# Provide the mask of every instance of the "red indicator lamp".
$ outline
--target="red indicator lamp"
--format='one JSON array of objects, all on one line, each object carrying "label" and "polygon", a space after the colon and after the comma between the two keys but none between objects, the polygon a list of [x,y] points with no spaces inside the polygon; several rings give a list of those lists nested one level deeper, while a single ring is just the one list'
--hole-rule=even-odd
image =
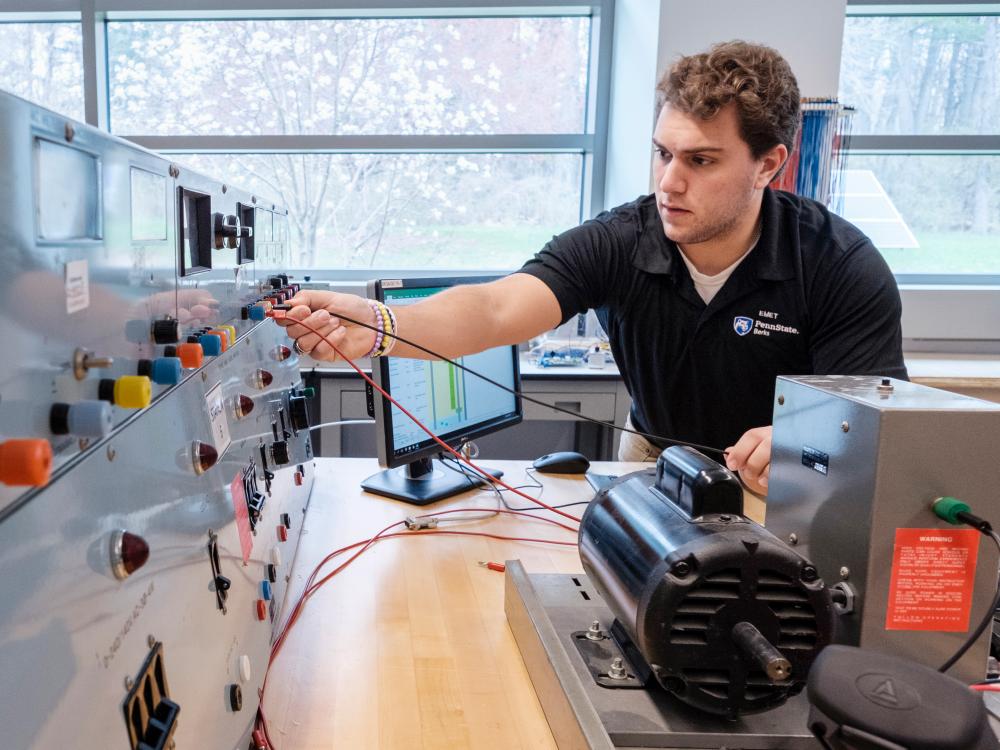
[{"label": "red indicator lamp", "polygon": [[112,533],[110,548],[110,554],[112,571],[117,579],[124,580],[147,562],[150,550],[148,545],[142,537],[123,530],[118,530]]},{"label": "red indicator lamp", "polygon": [[197,475],[201,475],[214,466],[218,459],[218,452],[213,445],[199,441],[193,441],[191,453],[193,469]]}]

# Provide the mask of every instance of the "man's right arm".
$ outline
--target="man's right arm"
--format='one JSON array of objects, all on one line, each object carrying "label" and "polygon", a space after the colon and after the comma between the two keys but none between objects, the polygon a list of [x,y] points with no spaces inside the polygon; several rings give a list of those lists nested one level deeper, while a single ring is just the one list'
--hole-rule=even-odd
[{"label": "man's right arm", "polygon": [[[398,333],[403,337],[450,358],[499,346],[519,343],[555,327],[561,321],[561,309],[556,296],[542,280],[528,274],[516,273],[492,282],[454,287],[418,303],[392,308],[398,323]],[[351,359],[362,357],[371,350],[375,336],[373,331],[349,322],[346,318],[368,323],[374,323],[374,314],[367,300],[359,296],[314,290],[303,290],[288,302],[293,306],[281,324],[287,327],[288,334],[298,342],[300,349],[321,360],[332,360],[337,358],[333,348],[319,336],[293,321],[298,320],[319,331]],[[392,350],[392,356],[431,359],[425,352],[399,341]]]}]

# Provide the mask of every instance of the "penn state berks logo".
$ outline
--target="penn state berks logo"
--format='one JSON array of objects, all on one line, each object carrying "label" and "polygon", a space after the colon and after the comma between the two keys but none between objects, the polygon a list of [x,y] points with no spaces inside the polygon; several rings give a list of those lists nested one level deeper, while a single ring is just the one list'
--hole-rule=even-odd
[{"label": "penn state berks logo", "polygon": [[745,336],[752,331],[754,324],[754,320],[751,318],[743,316],[737,316],[734,320],[733,325],[735,332],[741,336]]}]

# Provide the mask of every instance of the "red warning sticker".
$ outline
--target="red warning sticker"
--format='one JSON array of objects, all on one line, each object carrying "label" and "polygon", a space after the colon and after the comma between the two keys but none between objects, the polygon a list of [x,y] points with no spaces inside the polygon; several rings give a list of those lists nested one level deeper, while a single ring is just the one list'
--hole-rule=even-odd
[{"label": "red warning sticker", "polygon": [[243,564],[247,564],[252,551],[253,535],[250,524],[242,472],[238,472],[230,485],[235,515],[241,547]]},{"label": "red warning sticker", "polygon": [[896,532],[886,623],[886,630],[906,630],[964,632],[968,630],[972,601],[980,533],[973,529],[952,530],[899,528]]}]

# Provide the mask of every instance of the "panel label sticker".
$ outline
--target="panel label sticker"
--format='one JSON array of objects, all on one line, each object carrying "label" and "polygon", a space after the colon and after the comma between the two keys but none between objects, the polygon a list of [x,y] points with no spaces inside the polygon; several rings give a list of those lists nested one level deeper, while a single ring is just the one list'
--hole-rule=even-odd
[{"label": "panel label sticker", "polygon": [[247,564],[251,555],[253,543],[253,537],[249,517],[243,472],[237,472],[230,486],[232,499],[234,507],[235,518],[239,536],[243,563]]},{"label": "panel label sticker", "polygon": [[84,260],[69,261],[65,265],[65,290],[67,315],[86,309],[89,305],[89,280],[88,261]]},{"label": "panel label sticker", "polygon": [[222,393],[222,386],[221,381],[206,393],[206,403],[211,423],[214,442],[220,458],[229,447],[231,440]]},{"label": "panel label sticker", "polygon": [[886,624],[886,630],[965,632],[969,626],[980,534],[976,529],[928,529],[900,528],[896,531]]},{"label": "panel label sticker", "polygon": [[826,476],[829,471],[829,455],[823,452],[809,446],[803,446],[802,453],[802,464]]}]

